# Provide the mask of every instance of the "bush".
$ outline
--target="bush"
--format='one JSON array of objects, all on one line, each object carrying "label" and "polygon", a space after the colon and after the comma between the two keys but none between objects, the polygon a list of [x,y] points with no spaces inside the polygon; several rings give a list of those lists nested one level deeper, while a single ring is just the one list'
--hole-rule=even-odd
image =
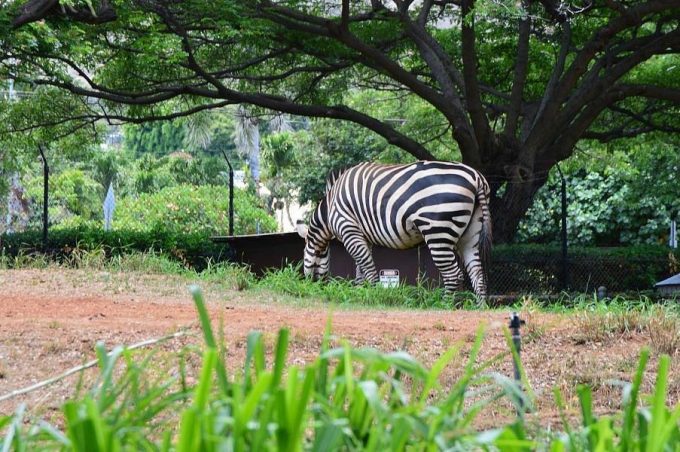
[{"label": "bush", "polygon": [[[71,221],[75,218],[82,220],[91,220],[101,216],[102,205],[100,193],[102,187],[86,173],[79,169],[70,169],[51,177],[48,206],[50,220],[54,222]],[[43,200],[43,179],[41,175],[30,180],[27,185],[28,194],[34,201],[30,225],[37,227],[42,224]]]},{"label": "bush", "polygon": [[34,230],[0,236],[0,251],[3,255],[11,257],[45,251],[59,260],[71,259],[77,252],[103,250],[107,258],[126,254],[132,252],[142,252],[153,251],[170,256],[191,267],[203,268],[210,261],[224,260],[228,255],[228,246],[211,242],[209,235],[202,233],[179,234],[162,230],[133,231],[125,230],[104,231],[98,228],[59,229],[51,230],[48,237],[48,249],[43,251],[42,240],[42,231]]},{"label": "bush", "polygon": [[[175,234],[187,234],[200,233],[204,235],[226,234],[228,230],[228,189],[224,187],[180,185],[165,188],[155,193],[143,194],[136,198],[125,198],[117,204],[112,228],[135,231],[149,231],[160,230]],[[258,223],[261,232],[273,232],[278,228],[275,219],[267,214],[256,197],[242,190],[235,189],[234,198],[234,230],[236,235],[251,234],[256,232]]]}]

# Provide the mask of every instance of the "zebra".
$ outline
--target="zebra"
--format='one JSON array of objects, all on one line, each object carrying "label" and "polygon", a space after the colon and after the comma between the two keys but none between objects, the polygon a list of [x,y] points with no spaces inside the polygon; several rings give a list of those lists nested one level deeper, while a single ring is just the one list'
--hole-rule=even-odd
[{"label": "zebra", "polygon": [[489,185],[481,173],[464,164],[434,161],[419,161],[411,164],[381,164],[366,162],[328,175],[325,195],[313,211],[308,227],[302,222],[297,223],[297,232],[305,239],[304,258],[304,274],[316,278],[326,276],[329,266],[329,243],[335,237],[342,243],[357,265],[357,283],[364,281],[377,282],[379,278],[371,252],[372,244],[395,249],[407,249],[425,242],[442,277],[446,292],[456,291],[465,279],[459,263],[461,259],[472,284],[475,294],[483,300],[487,295],[487,282],[485,268],[490,252],[492,235],[489,205]]}]

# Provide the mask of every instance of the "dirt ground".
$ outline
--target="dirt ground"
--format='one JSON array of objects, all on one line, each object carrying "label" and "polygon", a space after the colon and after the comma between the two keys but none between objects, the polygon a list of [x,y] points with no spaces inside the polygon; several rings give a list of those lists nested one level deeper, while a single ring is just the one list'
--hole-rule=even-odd
[{"label": "dirt ground", "polygon": [[[94,343],[103,340],[109,349],[116,345],[129,345],[185,329],[191,335],[164,342],[165,349],[177,350],[189,343],[201,343],[196,313],[187,289],[191,281],[178,277],[76,270],[48,269],[44,270],[0,270],[0,396],[52,377],[94,358]],[[443,376],[444,383],[454,380],[479,327],[484,324],[487,330],[481,359],[487,359],[508,349],[502,330],[508,322],[509,311],[421,311],[330,306],[314,300],[297,301],[289,297],[258,289],[241,292],[207,283],[204,290],[215,326],[222,321],[229,349],[229,363],[236,367],[241,363],[247,334],[254,329],[262,331],[269,343],[273,343],[279,328],[288,327],[291,331],[290,363],[301,365],[314,359],[319,349],[328,317],[332,317],[332,329],[337,342],[346,338],[352,345],[375,347],[383,351],[406,350],[428,366],[447,349],[459,343],[463,345],[462,357]],[[560,427],[552,396],[553,387],[558,387],[563,392],[569,413],[579,412],[574,388],[581,382],[593,388],[598,413],[606,413],[619,407],[622,391],[615,381],[629,381],[637,363],[640,348],[651,342],[644,332],[626,332],[602,339],[589,337],[582,324],[567,316],[535,313],[528,309],[521,313],[525,321],[522,359],[537,400],[537,418],[544,426]],[[31,413],[38,415],[57,411],[67,396],[72,396],[79,377],[72,376],[39,390],[0,402],[0,414],[12,413],[20,402],[26,402]],[[506,356],[492,369],[512,377],[512,363]],[[680,381],[669,381],[671,401],[678,401]],[[647,388],[653,380],[656,361],[653,357],[647,379]]]}]

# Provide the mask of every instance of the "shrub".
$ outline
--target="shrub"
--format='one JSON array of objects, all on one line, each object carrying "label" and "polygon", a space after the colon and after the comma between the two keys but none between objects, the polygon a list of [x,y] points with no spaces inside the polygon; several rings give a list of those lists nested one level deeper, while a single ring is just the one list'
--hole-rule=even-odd
[{"label": "shrub", "polygon": [[209,236],[204,233],[181,234],[159,230],[135,231],[121,230],[107,231],[97,228],[51,229],[48,238],[48,249],[43,251],[42,240],[42,231],[34,230],[0,236],[0,253],[5,256],[13,257],[45,251],[59,260],[69,260],[78,259],[84,252],[101,251],[109,258],[135,252],[146,252],[151,251],[171,256],[186,265],[201,268],[207,265],[207,261],[218,261],[228,258],[228,246],[211,242]]},{"label": "shrub", "polygon": [[[74,218],[89,220],[101,215],[101,186],[86,173],[79,169],[70,169],[53,176],[50,180],[50,188],[48,205],[49,217],[52,222],[70,221]],[[43,201],[43,180],[42,175],[30,180],[27,185],[28,194],[34,201],[30,225],[38,226],[42,223]]]},{"label": "shrub", "polygon": [[[228,191],[226,187],[180,185],[165,188],[155,193],[143,194],[136,198],[125,198],[118,203],[114,216],[113,228],[136,231],[147,231],[160,230],[173,234],[201,233],[205,235],[216,234],[225,234],[228,230]],[[242,190],[236,189],[234,195],[234,230],[237,235],[256,233],[258,226],[261,232],[271,232],[276,230],[277,226],[275,219],[267,214],[256,197]]]}]

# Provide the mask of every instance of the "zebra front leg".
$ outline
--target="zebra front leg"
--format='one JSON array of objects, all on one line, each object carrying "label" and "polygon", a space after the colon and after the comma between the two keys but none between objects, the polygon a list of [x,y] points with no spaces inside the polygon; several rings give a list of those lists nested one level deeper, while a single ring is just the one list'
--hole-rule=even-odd
[{"label": "zebra front leg", "polygon": [[342,241],[347,251],[354,260],[356,265],[356,276],[355,283],[360,284],[366,281],[374,283],[379,280],[372,254],[371,247],[360,233],[353,233],[347,234],[343,237]]},{"label": "zebra front leg", "polygon": [[360,267],[355,263],[355,275],[354,284],[357,285],[362,284],[365,279]]}]

